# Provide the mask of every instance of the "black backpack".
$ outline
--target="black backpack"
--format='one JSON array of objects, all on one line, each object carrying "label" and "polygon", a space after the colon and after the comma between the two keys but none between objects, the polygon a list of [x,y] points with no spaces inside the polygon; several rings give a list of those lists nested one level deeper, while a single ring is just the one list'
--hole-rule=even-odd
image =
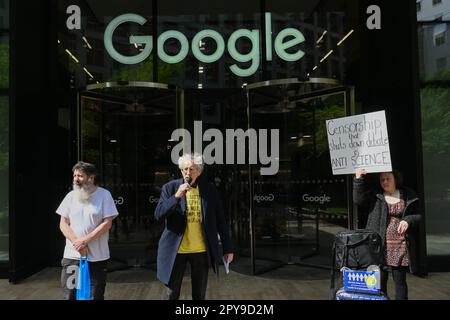
[{"label": "black backpack", "polygon": [[335,270],[345,267],[356,270],[366,269],[369,265],[376,265],[381,267],[383,263],[384,254],[381,236],[376,231],[362,229],[337,232],[333,246],[333,256],[331,270],[331,283],[330,287],[334,298],[334,292]]},{"label": "black backpack", "polygon": [[383,260],[382,241],[381,237],[377,232],[364,229],[360,229],[356,230],[342,231],[336,234],[333,246],[334,263],[334,267],[341,269],[342,267],[346,267],[357,270],[366,268],[370,265],[381,265]]}]

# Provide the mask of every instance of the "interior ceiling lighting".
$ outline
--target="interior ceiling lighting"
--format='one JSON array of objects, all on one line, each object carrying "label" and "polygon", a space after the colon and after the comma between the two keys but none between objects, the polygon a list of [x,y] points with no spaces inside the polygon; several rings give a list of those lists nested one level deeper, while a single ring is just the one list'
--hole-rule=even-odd
[{"label": "interior ceiling lighting", "polygon": [[69,51],[71,50],[65,49],[65,52],[77,63],[79,63],[79,60]]},{"label": "interior ceiling lighting", "polygon": [[205,43],[205,41],[204,43],[201,39],[199,42],[199,49],[203,51],[204,49],[205,51],[205,46],[204,48]]},{"label": "interior ceiling lighting", "polygon": [[86,44],[89,49],[92,50],[92,47],[85,36],[82,37],[82,38]]},{"label": "interior ceiling lighting", "polygon": [[326,30],[325,30],[317,41],[316,43],[319,44],[320,43],[327,32]]},{"label": "interior ceiling lighting", "polygon": [[337,46],[338,46],[344,42],[354,31],[355,30],[351,29],[337,44]]},{"label": "interior ceiling lighting", "polygon": [[313,71],[317,69],[317,66],[318,65],[314,66],[312,70],[313,70]]},{"label": "interior ceiling lighting", "polygon": [[89,75],[92,80],[93,76],[86,68],[87,67],[83,67],[83,70]]},{"label": "interior ceiling lighting", "polygon": [[331,50],[320,60],[320,64],[321,63],[326,59],[329,58],[327,57],[333,53],[333,50]]}]

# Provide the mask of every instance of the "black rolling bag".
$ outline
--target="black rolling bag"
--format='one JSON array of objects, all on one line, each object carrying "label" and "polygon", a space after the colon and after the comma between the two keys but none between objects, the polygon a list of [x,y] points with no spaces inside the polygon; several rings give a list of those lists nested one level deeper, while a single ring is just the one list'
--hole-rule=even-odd
[{"label": "black rolling bag", "polygon": [[383,261],[383,247],[380,235],[374,231],[362,229],[338,232],[335,236],[333,247],[332,263],[331,270],[330,299],[344,300],[360,300],[366,297],[363,293],[358,295],[353,293],[344,291],[342,288],[336,292],[335,288],[336,274],[336,270],[340,271],[346,269],[366,271],[369,266],[378,266],[380,269]]}]

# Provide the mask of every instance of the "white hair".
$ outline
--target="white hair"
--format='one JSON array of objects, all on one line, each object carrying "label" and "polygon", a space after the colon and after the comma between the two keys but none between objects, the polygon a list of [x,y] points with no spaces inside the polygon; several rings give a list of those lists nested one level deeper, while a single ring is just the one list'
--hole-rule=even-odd
[{"label": "white hair", "polygon": [[95,185],[95,184],[91,182],[87,182],[80,186],[74,183],[73,185],[73,189],[75,196],[79,201],[83,203],[87,203],[92,193],[96,190]]},{"label": "white hair", "polygon": [[201,173],[203,170],[204,163],[202,155],[198,153],[192,153],[190,154],[182,154],[184,155],[180,157],[178,161],[178,165],[180,169],[183,169],[185,164],[190,162],[193,161],[198,168]]}]

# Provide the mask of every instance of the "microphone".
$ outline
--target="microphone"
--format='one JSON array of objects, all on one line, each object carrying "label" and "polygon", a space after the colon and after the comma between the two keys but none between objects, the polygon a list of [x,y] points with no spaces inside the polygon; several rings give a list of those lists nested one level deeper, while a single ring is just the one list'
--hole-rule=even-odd
[{"label": "microphone", "polygon": [[191,177],[187,177],[186,179],[185,177],[185,182],[189,184],[190,185],[192,181],[192,178]]}]

